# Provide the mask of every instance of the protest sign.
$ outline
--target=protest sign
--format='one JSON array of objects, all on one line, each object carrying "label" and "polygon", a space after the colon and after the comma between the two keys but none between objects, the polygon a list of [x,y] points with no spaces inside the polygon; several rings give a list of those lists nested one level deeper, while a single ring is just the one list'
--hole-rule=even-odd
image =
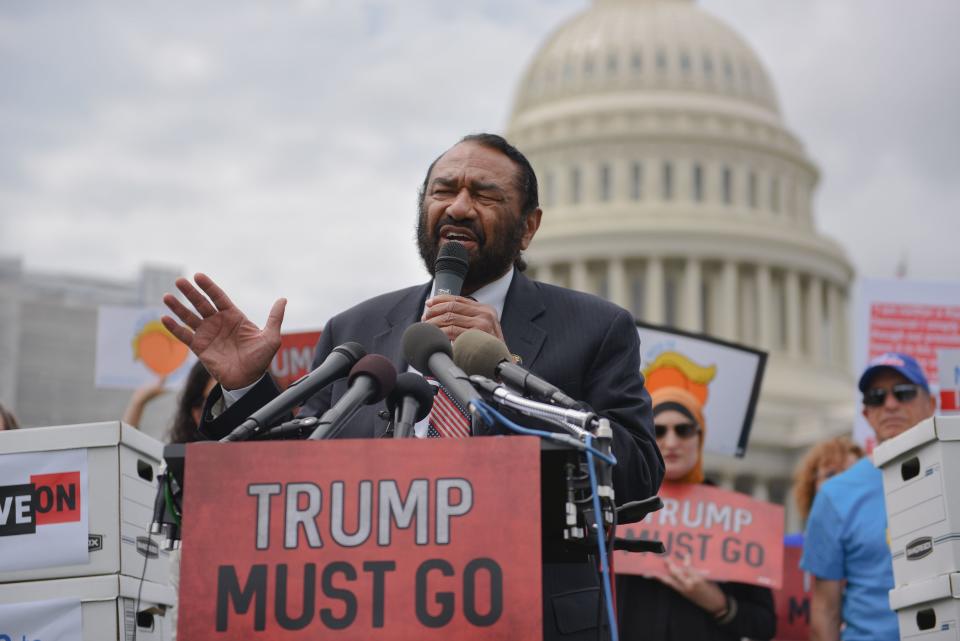
[{"label": "protest sign", "polygon": [[647,380],[647,388],[652,393],[656,388],[668,386],[681,386],[698,398],[705,418],[705,450],[721,454],[742,457],[746,451],[767,357],[765,352],[699,334],[692,334],[670,328],[649,325],[637,322],[641,345],[641,369]]},{"label": "protest sign", "polygon": [[810,636],[810,583],[809,576],[799,566],[802,553],[802,545],[787,544],[784,549],[783,570],[783,582],[781,588],[774,591],[774,602],[777,615],[777,641],[806,641]]},{"label": "protest sign", "polygon": [[938,359],[940,402],[940,410],[944,413],[955,413],[960,412],[960,349],[940,349],[938,353]]},{"label": "protest sign", "polygon": [[161,324],[160,318],[165,312],[160,308],[101,306],[98,311],[95,370],[95,386],[101,388],[134,389],[165,376],[167,387],[174,387],[183,382],[195,359],[194,355]]},{"label": "protest sign", "polygon": [[691,565],[713,581],[732,581],[776,588],[782,584],[783,544],[783,507],[758,501],[739,493],[699,484],[664,483],[659,492],[665,506],[638,523],[618,526],[618,535],[625,538],[647,540],[660,540],[666,548],[665,555],[614,552],[616,573],[654,576],[666,574],[666,558],[683,563],[689,556]]},{"label": "protest sign", "polygon": [[540,528],[540,447],[537,438],[520,437],[476,439],[407,439],[240,443],[227,448],[201,442],[187,445],[179,638],[201,639],[285,641],[324,638],[414,640],[540,639],[542,624]]},{"label": "protest sign", "polygon": [[83,564],[89,562],[88,545],[89,525],[88,460],[86,448],[53,451],[10,453],[0,455],[0,571],[12,571]]},{"label": "protest sign", "polygon": [[281,336],[281,346],[271,363],[270,371],[278,386],[281,390],[286,388],[291,383],[310,372],[316,345],[322,332],[318,331],[307,331],[309,332],[286,333]]},{"label": "protest sign", "polygon": [[[890,280],[863,279],[859,284],[856,300],[856,311],[853,331],[854,341],[854,371],[858,374],[863,371],[869,360],[888,352],[901,352],[911,355],[919,361],[931,386],[931,392],[939,398],[938,388],[940,380],[938,360],[938,351],[960,349],[960,283],[915,281],[906,279]],[[876,443],[874,433],[860,413],[861,397],[857,389],[855,400],[857,411],[855,415],[854,438],[871,452]]]}]

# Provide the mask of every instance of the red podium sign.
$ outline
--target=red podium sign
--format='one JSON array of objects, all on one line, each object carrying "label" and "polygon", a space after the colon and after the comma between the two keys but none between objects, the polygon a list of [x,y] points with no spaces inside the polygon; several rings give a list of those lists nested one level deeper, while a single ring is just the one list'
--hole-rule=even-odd
[{"label": "red podium sign", "polygon": [[540,443],[532,437],[474,439],[294,441],[229,444],[198,443],[187,446],[179,634],[184,641],[237,640],[418,640],[541,639]]},{"label": "red podium sign", "polygon": [[[659,491],[665,507],[649,515],[641,522],[618,527],[618,536],[637,539],[657,539],[664,543],[667,556],[677,562],[690,557],[691,565],[713,580],[741,582],[775,588],[781,587],[783,572],[783,507],[758,501],[739,493],[697,484],[664,483]],[[651,576],[666,574],[665,557],[652,554],[635,554],[615,552],[615,566],[618,573]]]}]

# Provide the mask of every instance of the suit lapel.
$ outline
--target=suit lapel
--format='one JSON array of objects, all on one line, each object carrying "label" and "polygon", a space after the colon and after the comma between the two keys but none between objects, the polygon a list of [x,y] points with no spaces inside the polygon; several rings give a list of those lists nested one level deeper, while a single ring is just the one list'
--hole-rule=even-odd
[{"label": "suit lapel", "polygon": [[374,337],[371,347],[372,352],[380,354],[386,357],[396,364],[398,372],[406,371],[408,364],[404,357],[402,349],[402,337],[407,328],[412,324],[420,320],[425,300],[429,291],[430,282],[413,290],[384,315],[385,329]]},{"label": "suit lapel", "polygon": [[546,311],[539,289],[536,284],[519,271],[515,271],[514,276],[507,294],[501,319],[501,327],[508,347],[512,353],[521,357],[523,367],[529,369],[537,359],[546,336],[546,331],[533,321]]},{"label": "suit lapel", "polygon": [[[402,344],[403,335],[409,325],[419,321],[422,313],[423,305],[429,290],[430,282],[419,288],[413,288],[411,292],[400,300],[392,309],[386,311],[383,318],[385,326],[382,331],[375,335],[370,346],[370,352],[382,355],[396,365],[398,374],[406,371],[408,365],[403,355]],[[386,424],[376,413],[384,407],[381,402],[369,408],[369,419],[372,423],[372,436],[378,437],[383,434]]]}]

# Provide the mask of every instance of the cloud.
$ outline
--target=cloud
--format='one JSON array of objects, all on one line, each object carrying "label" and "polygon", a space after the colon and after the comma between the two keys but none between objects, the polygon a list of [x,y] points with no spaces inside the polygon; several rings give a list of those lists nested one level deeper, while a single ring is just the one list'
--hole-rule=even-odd
[{"label": "cloud", "polygon": [[[0,7],[0,80],[15,90],[0,95],[0,115],[7,124],[0,160],[0,253],[24,256],[28,267],[132,278],[143,262],[178,265],[212,274],[254,318],[263,318],[275,296],[289,297],[289,327],[313,327],[358,299],[426,279],[412,242],[416,191],[428,162],[465,132],[504,129],[517,82],[530,58],[552,30],[589,4],[583,0],[460,3],[432,0],[403,2],[304,0],[292,3],[228,2],[181,5],[174,3],[9,3]],[[948,269],[960,274],[960,257],[942,228],[951,226],[960,199],[951,179],[957,172],[958,58],[949,25],[958,23],[955,4],[923,0],[883,10],[867,0],[773,3],[768,0],[705,0],[702,4],[743,33],[770,68],[789,125],[805,142],[824,175],[817,206],[821,230],[844,241],[863,274],[890,275],[904,245],[914,276],[932,278]],[[908,210],[914,223],[902,229]]]}]

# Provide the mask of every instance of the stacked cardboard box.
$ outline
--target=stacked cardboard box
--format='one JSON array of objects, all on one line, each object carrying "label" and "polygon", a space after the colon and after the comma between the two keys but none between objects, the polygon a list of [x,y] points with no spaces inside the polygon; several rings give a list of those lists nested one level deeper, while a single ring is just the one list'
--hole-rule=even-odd
[{"label": "stacked cardboard box", "polygon": [[[0,612],[6,613],[0,626],[0,638],[42,638],[29,629],[6,629],[13,624],[30,626],[61,613],[66,622],[79,611],[81,630],[70,629],[68,639],[122,640],[135,637],[144,641],[165,641],[171,638],[169,610],[176,598],[169,584],[169,553],[161,549],[157,538],[149,535],[163,444],[120,421],[100,423],[15,430],[0,432],[0,530],[6,530],[0,538]],[[42,613],[32,618],[24,613],[35,611]]]},{"label": "stacked cardboard box", "polygon": [[892,553],[895,587],[890,593],[890,605],[898,614],[901,639],[960,640],[960,505],[960,416],[935,416],[877,447],[873,455],[875,464],[882,470],[888,523],[888,537]]}]

